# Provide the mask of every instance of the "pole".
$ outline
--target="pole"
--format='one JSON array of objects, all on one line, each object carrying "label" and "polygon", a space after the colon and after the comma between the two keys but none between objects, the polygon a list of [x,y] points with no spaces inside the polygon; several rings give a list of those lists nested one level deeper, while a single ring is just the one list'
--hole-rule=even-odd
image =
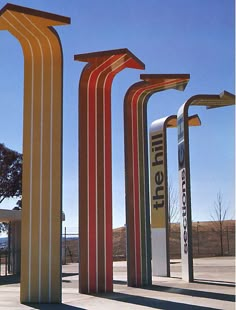
[{"label": "pole", "polygon": [[197,223],[197,235],[198,249],[198,255],[200,253],[199,248],[199,229],[198,231],[199,220]]},{"label": "pole", "polygon": [[228,229],[228,225],[227,227],[227,231],[226,229],[227,237],[227,242],[228,252],[228,256],[230,254],[229,243],[229,238]]},{"label": "pole", "polygon": [[64,232],[65,230],[64,235],[64,244],[65,258],[65,265],[66,263],[66,226],[65,228]]},{"label": "pole", "polygon": [[13,253],[12,255],[12,251],[11,244],[12,244],[11,239],[12,234],[11,229],[11,222],[9,222],[8,227],[8,273],[11,273],[13,271],[12,268],[12,258],[11,260]]}]

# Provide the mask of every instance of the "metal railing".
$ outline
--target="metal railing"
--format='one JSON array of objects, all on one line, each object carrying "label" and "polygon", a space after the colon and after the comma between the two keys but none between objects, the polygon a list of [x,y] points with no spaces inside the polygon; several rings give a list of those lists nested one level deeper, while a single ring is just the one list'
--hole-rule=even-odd
[{"label": "metal railing", "polygon": [[9,262],[9,258],[8,251],[4,250],[6,251],[0,251],[0,276],[6,276],[10,273],[8,271]]}]

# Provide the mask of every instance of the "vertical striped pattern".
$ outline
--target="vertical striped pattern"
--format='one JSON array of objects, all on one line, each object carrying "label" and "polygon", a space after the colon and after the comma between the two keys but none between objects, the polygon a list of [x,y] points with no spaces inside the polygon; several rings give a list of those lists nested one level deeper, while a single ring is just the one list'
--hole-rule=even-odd
[{"label": "vertical striped pattern", "polygon": [[89,63],[85,67],[80,78],[79,91],[79,221],[80,253],[79,288],[81,293],[111,292],[113,289],[112,254],[112,180],[111,147],[111,87],[114,76],[126,67],[142,68],[141,62],[136,59],[127,49],[79,55],[75,55],[75,60],[85,61]]},{"label": "vertical striped pattern", "polygon": [[61,263],[60,252],[61,230],[61,183],[62,173],[61,169],[62,153],[62,54],[60,42],[56,32],[49,26],[69,23],[69,19],[51,14],[37,11],[13,5],[7,5],[0,11],[0,29],[6,29],[17,38],[22,46],[24,57],[24,120],[23,143],[23,194],[21,268],[21,302],[48,303],[61,302]]},{"label": "vertical striped pattern", "polygon": [[[169,244],[169,238],[168,234],[169,230],[168,225],[168,184],[167,161],[167,136],[166,132],[168,127],[171,128],[177,127],[177,115],[172,115],[157,120],[152,123],[149,132],[149,143],[150,147],[149,158],[150,184],[151,228],[152,252],[152,274],[158,276],[170,276]],[[163,178],[162,184],[163,188],[160,194],[163,195],[164,206],[161,208],[155,208],[153,198],[156,194],[156,183],[155,176],[157,172],[162,172]],[[155,160],[156,152],[160,151],[159,160],[161,159],[161,163],[157,166],[153,166],[152,164]],[[157,151],[152,150],[156,147],[160,149]]]},{"label": "vertical striped pattern", "polygon": [[173,88],[176,89],[184,89],[189,79],[189,75],[179,75],[140,75],[144,81],[136,83],[130,87],[126,94],[124,102],[124,123],[125,157],[126,191],[126,207],[127,241],[128,285],[138,287],[151,284],[151,251],[150,228],[149,188],[148,178],[148,147],[147,142],[148,138],[147,133],[147,103],[150,96],[156,92]]},{"label": "vertical striped pattern", "polygon": [[180,222],[181,236],[181,250],[182,272],[182,279],[188,282],[192,282],[194,278],[193,268],[192,233],[191,197],[191,190],[190,167],[189,135],[189,128],[188,121],[189,123],[188,110],[190,105],[205,106],[209,109],[222,107],[231,105],[235,105],[235,97],[236,96],[224,90],[221,94],[217,95],[202,94],[196,95],[188,99],[179,109],[177,114],[178,126],[178,147],[179,181],[179,190],[180,208],[181,218]]}]

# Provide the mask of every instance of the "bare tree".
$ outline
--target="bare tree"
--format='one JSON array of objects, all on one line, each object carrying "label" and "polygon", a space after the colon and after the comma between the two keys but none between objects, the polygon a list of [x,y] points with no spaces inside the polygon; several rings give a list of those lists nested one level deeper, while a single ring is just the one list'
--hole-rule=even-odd
[{"label": "bare tree", "polygon": [[178,196],[176,190],[173,185],[171,178],[168,182],[168,219],[169,233],[171,230],[171,223],[175,223],[179,222],[180,218],[180,215],[178,205]]},{"label": "bare tree", "polygon": [[223,196],[223,195],[220,190],[217,194],[217,197],[215,202],[214,203],[214,212],[215,213],[211,214],[212,222],[214,229],[219,235],[220,241],[220,255],[223,256],[223,235],[224,221],[225,221],[228,210],[228,208],[224,207]]}]

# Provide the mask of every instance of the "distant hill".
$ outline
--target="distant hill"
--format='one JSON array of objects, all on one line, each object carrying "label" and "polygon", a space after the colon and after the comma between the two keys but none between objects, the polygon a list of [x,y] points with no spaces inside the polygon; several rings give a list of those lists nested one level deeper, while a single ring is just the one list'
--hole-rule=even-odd
[{"label": "distant hill", "polygon": [[7,237],[4,237],[0,238],[0,250],[3,249],[5,249],[8,245],[8,238]]},{"label": "distant hill", "polygon": [[[220,235],[216,228],[215,222],[208,221],[204,222],[192,222],[192,235],[193,257],[201,257],[220,256]],[[115,260],[126,259],[126,228],[124,227],[113,229],[113,259]],[[225,220],[223,226],[223,239],[224,255],[228,255],[235,256],[235,220]],[[170,229],[169,245],[170,251],[170,258],[181,258],[180,231],[180,223],[172,223]]]},{"label": "distant hill", "polygon": [[8,237],[0,237],[0,244],[5,243],[8,241]]},{"label": "distant hill", "polygon": [[[218,231],[217,231],[213,222],[193,222],[192,225],[192,233],[193,255],[195,257],[201,257],[220,256],[220,236]],[[127,228],[123,227],[113,229],[113,260],[126,260],[126,229]],[[223,242],[224,244],[224,255],[235,256],[235,220],[225,220],[224,223]],[[180,258],[180,226],[177,222],[171,225],[170,234],[170,258]],[[67,240],[66,262],[76,262],[78,259],[78,239],[76,240]]]}]

